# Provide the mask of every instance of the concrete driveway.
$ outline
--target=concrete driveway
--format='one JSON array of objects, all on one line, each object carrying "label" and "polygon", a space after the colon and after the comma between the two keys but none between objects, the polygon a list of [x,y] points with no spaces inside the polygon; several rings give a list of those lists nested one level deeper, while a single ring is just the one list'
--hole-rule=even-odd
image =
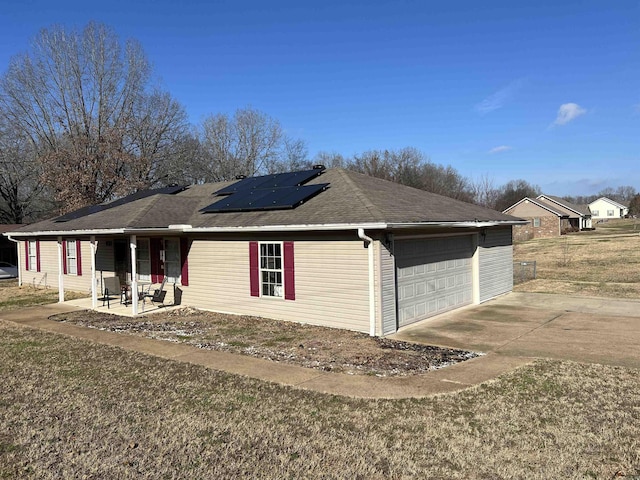
[{"label": "concrete driveway", "polygon": [[525,293],[512,293],[483,304],[442,315],[405,328],[390,337],[392,338],[435,345],[454,347],[513,357],[535,357],[561,359],[640,368],[640,301]]}]

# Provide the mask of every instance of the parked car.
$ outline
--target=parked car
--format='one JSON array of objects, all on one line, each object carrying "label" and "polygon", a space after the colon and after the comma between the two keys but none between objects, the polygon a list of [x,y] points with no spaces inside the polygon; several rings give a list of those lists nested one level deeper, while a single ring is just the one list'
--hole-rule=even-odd
[{"label": "parked car", "polygon": [[16,266],[11,264],[7,262],[0,262],[0,279],[13,278],[18,277],[18,270]]}]

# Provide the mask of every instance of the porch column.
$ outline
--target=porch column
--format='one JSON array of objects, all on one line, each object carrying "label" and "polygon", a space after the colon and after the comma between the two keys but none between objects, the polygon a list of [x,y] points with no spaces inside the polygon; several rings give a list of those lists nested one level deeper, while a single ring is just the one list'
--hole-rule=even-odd
[{"label": "porch column", "polygon": [[137,285],[137,274],[136,267],[137,263],[136,256],[136,250],[137,244],[135,235],[130,235],[131,265],[131,289],[132,313],[134,316],[138,314],[138,301],[137,294],[138,296]]},{"label": "porch column", "polygon": [[58,263],[58,279],[59,299],[59,303],[64,303],[64,282],[63,259],[63,252],[62,241],[63,241],[60,235],[57,239]]},{"label": "porch column", "polygon": [[95,309],[97,308],[97,303],[96,270],[96,247],[95,236],[90,236],[91,260],[91,275],[92,283],[91,287],[92,303],[92,308]]}]

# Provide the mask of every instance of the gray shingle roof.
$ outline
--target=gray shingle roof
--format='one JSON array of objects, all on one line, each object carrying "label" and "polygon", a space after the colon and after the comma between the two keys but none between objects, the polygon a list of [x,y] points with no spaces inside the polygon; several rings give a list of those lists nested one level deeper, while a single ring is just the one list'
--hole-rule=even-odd
[{"label": "gray shingle roof", "polygon": [[537,198],[542,201],[541,197],[548,199],[551,203],[555,203],[567,209],[577,212],[581,215],[592,216],[588,206],[580,205],[573,204],[565,200],[560,197],[549,195],[541,195]]},{"label": "gray shingle roof", "polygon": [[514,222],[520,219],[493,210],[343,169],[330,169],[307,184],[330,183],[328,189],[294,209],[246,212],[201,213],[201,209],[215,202],[217,198],[213,193],[234,182],[223,182],[192,186],[174,195],[158,194],[86,216],[65,222],[55,222],[53,218],[23,227],[20,232],[74,231],[101,229],[140,228],[165,228],[171,225],[190,225],[195,228],[255,227],[305,225],[326,225],[388,223],[466,222],[471,221],[500,222]]}]

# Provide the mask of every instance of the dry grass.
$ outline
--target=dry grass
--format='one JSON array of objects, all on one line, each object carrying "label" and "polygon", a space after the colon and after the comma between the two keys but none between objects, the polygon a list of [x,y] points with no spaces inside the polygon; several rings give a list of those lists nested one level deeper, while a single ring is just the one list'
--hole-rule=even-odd
[{"label": "dry grass", "polygon": [[384,376],[393,376],[419,374],[477,357],[478,353],[455,349],[410,343],[390,339],[373,337],[363,333],[256,317],[224,314],[184,308],[154,314],[143,318],[134,319],[95,311],[77,311],[56,315],[52,319],[87,327],[167,341],[189,344],[200,348],[240,354],[332,372]]},{"label": "dry grass", "polygon": [[640,298],[640,232],[634,229],[640,226],[635,224],[635,220],[621,220],[599,224],[595,231],[577,233],[549,239],[537,239],[517,244],[514,248],[514,261],[537,261],[537,280],[523,283],[515,286],[514,291],[553,293],[593,296],[608,296],[626,298]]},{"label": "dry grass", "polygon": [[[0,280],[0,311],[12,310],[28,306],[54,303],[58,301],[58,290],[50,288],[35,288],[29,285],[18,287],[18,280]],[[88,297],[89,295],[85,293],[65,291],[65,300],[72,300],[74,299]]]},{"label": "dry grass", "polygon": [[362,479],[403,478],[569,478],[636,478],[640,473],[640,371],[617,367],[542,361],[467,391],[420,400],[388,401],[357,400],[297,390],[213,371],[202,367],[174,362],[32,330],[0,326],[0,477],[35,479],[79,478],[98,479],[129,478],[358,478]]}]

